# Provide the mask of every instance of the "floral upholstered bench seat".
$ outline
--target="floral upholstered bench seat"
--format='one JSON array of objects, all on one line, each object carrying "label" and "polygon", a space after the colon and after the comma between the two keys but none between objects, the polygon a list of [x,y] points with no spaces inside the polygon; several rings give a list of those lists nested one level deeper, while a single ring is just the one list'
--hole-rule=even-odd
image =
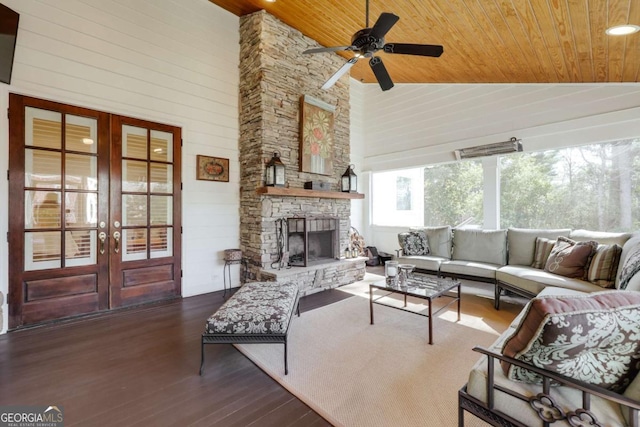
[{"label": "floral upholstered bench seat", "polygon": [[287,355],[287,335],[293,312],[297,309],[299,314],[299,295],[298,286],[294,283],[264,282],[251,282],[245,284],[214,313],[206,320],[205,331],[202,335],[200,375],[204,366],[204,345],[219,343],[243,344],[256,343],[284,343],[284,356],[285,374],[288,374]]}]

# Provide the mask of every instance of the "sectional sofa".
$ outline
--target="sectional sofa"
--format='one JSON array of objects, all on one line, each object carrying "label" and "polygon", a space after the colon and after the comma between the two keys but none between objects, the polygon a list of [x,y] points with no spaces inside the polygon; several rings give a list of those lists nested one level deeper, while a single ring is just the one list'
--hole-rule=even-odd
[{"label": "sectional sofa", "polygon": [[[415,228],[399,235],[401,246],[395,258],[402,263],[414,264],[417,270],[443,276],[495,283],[495,308],[499,308],[501,294],[506,290],[531,299],[546,287],[550,286],[590,293],[600,291],[607,287],[620,288],[620,278],[622,270],[630,256],[640,251],[640,232],[630,233],[618,233],[565,229],[527,229],[513,228],[497,230],[469,229],[453,229],[449,226]],[[545,268],[550,249],[558,238],[576,242],[597,242],[588,261],[591,265],[585,265],[585,274],[577,278],[552,272],[554,268]],[[617,256],[609,258],[607,267],[611,274],[610,280],[602,280],[602,268],[592,274],[591,267],[602,261],[598,251],[612,245],[619,245]],[[635,274],[623,282],[626,289],[640,291],[640,274]],[[425,235],[428,254],[410,255],[406,253],[420,253],[421,244],[415,240],[421,235]],[[541,242],[545,244],[546,248],[536,247]]]},{"label": "sectional sofa", "polygon": [[[458,425],[465,426],[464,413],[468,412],[495,426],[623,426],[640,427],[640,362],[638,344],[640,333],[640,278],[640,233],[609,233],[569,229],[537,230],[512,228],[505,230],[452,229],[445,226],[415,229],[399,234],[400,249],[396,258],[399,262],[414,264],[418,270],[439,275],[496,283],[496,309],[503,289],[532,298],[512,324],[488,349],[473,348],[482,355],[470,371],[468,383],[459,391]],[[565,268],[570,261],[578,262],[571,255],[582,251],[581,272]]]}]

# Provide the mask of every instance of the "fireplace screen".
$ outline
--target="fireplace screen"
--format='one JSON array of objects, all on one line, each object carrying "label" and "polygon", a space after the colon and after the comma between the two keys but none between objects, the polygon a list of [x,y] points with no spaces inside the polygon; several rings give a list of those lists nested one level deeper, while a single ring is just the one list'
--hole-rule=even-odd
[{"label": "fireplace screen", "polygon": [[335,217],[324,217],[320,218],[287,218],[288,231],[287,246],[289,254],[289,261],[292,266],[309,266],[328,262],[339,258],[339,219]]}]

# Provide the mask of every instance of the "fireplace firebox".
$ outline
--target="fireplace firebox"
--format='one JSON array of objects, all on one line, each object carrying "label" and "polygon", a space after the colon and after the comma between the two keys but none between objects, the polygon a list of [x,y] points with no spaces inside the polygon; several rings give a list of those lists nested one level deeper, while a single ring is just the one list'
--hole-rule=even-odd
[{"label": "fireplace firebox", "polygon": [[287,219],[287,226],[288,230],[287,241],[287,247],[289,254],[289,262],[291,266],[301,266],[305,267],[325,263],[339,258],[340,253],[339,246],[339,218],[335,217],[296,217]]}]

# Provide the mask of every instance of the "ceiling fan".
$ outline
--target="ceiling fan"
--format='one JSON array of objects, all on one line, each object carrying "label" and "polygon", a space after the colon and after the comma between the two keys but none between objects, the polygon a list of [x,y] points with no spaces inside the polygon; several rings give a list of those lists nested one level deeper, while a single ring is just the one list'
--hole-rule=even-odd
[{"label": "ceiling fan", "polygon": [[443,45],[433,45],[398,43],[385,43],[384,37],[400,18],[392,13],[383,12],[373,26],[369,28],[369,0],[366,0],[366,28],[359,30],[352,36],[351,45],[334,47],[308,49],[302,54],[343,51],[355,51],[355,56],[349,60],[325,82],[321,89],[328,89],[357,62],[359,58],[370,58],[369,64],[380,86],[383,91],[391,89],[394,85],[380,57],[373,55],[380,50],[392,54],[403,54],[434,57],[439,57],[443,52]]}]

